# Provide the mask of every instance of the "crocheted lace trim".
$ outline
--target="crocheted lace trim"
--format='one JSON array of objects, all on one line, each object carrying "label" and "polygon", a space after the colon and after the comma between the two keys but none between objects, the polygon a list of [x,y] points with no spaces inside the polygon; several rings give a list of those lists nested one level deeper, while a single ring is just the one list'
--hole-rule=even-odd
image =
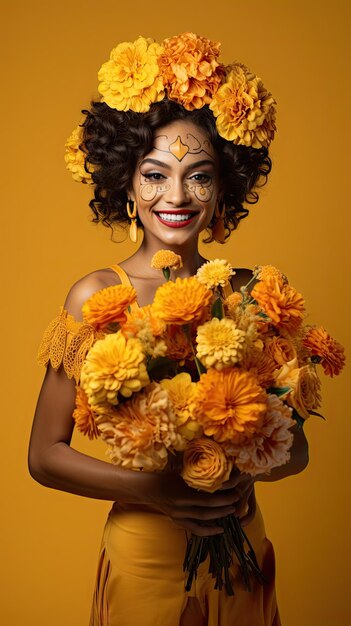
[{"label": "crocheted lace trim", "polygon": [[37,358],[40,365],[47,366],[49,362],[56,371],[62,363],[67,376],[70,378],[74,377],[77,383],[78,383],[83,362],[88,351],[100,334],[91,325],[84,322],[79,322],[62,307],[59,315],[50,322],[43,335],[39,348]]}]

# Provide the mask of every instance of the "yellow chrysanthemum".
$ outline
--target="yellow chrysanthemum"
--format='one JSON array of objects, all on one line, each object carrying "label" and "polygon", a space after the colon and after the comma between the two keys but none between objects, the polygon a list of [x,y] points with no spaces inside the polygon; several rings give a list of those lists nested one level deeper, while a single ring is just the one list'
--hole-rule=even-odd
[{"label": "yellow chrysanthemum", "polygon": [[160,383],[162,387],[167,391],[177,419],[178,430],[183,437],[188,440],[198,437],[202,434],[202,426],[194,419],[192,409],[192,397],[197,385],[191,380],[191,376],[187,373],[183,372],[170,379],[163,379]]},{"label": "yellow chrysanthemum", "polygon": [[273,97],[265,88],[261,80],[241,64],[233,64],[228,68],[229,72],[225,81],[214,95],[209,106],[216,118],[217,131],[222,137],[239,145],[251,146],[255,148],[268,147],[273,138],[276,129],[275,120],[275,102]]},{"label": "yellow chrysanthemum", "polygon": [[[79,147],[82,143],[82,127],[78,126],[71,134],[67,140],[65,146],[65,160],[67,169],[71,172],[73,179],[78,182],[89,184],[93,184],[91,173],[87,172],[85,168],[85,154]],[[93,166],[89,164],[90,171],[93,171]]]},{"label": "yellow chrysanthemum", "polygon": [[118,404],[118,393],[125,397],[130,397],[133,392],[138,392],[149,383],[149,380],[145,364],[145,358],[141,342],[137,339],[126,339],[119,330],[117,333],[106,335],[104,339],[98,340],[89,351],[83,364],[81,375],[81,385],[87,394],[89,402],[92,405],[108,402],[114,405]]},{"label": "yellow chrysanthemum", "polygon": [[[182,450],[186,446],[186,442],[177,431],[175,415],[167,392],[158,383],[151,383],[141,392],[133,396],[130,401],[125,402],[112,411],[110,429],[103,429],[102,437],[110,447],[109,454],[113,462],[125,468],[134,469],[143,469],[147,471],[156,471],[164,469],[168,459],[168,450]],[[109,414],[106,412],[106,420],[109,421]]]},{"label": "yellow chrysanthemum", "polygon": [[164,97],[164,89],[158,63],[158,59],[162,51],[162,47],[149,38],[140,37],[133,42],[123,42],[111,51],[110,60],[104,63],[99,71],[98,76],[100,83],[98,88],[102,96],[102,101],[112,108],[122,111],[131,110],[137,112],[145,112],[149,110],[151,103],[161,101]]},{"label": "yellow chrysanthemum", "polygon": [[170,281],[160,286],[156,292],[153,305],[153,309],[156,315],[167,323],[179,325],[184,325],[196,320],[201,319],[212,298],[212,293],[194,277],[190,277],[185,279],[177,278],[175,282]]},{"label": "yellow chrysanthemum", "polygon": [[220,319],[214,318],[199,327],[197,333],[197,356],[207,369],[212,367],[218,370],[234,365],[240,362],[245,341],[245,332],[237,328],[236,324],[233,320],[226,318]]},{"label": "yellow chrysanthemum", "polygon": [[185,109],[192,110],[202,108],[205,104],[209,104],[213,95],[217,90],[223,79],[225,71],[222,65],[218,63],[217,59],[220,49],[220,44],[190,32],[186,32],[165,40],[163,44],[163,52],[159,61],[164,83],[167,90],[167,94],[169,98],[178,102],[183,105]]},{"label": "yellow chrysanthemum", "polygon": [[231,276],[235,274],[235,272],[231,264],[227,261],[223,259],[214,259],[216,260],[209,261],[203,264],[198,270],[196,276],[200,283],[205,285],[207,288],[212,289],[219,286],[223,287],[229,283]]},{"label": "yellow chrysanthemum", "polygon": [[151,267],[158,270],[162,270],[167,268],[171,269],[176,270],[180,269],[183,265],[181,256],[169,250],[159,250],[152,258],[151,263]]},{"label": "yellow chrysanthemum", "polygon": [[132,303],[136,301],[137,294],[134,288],[128,285],[118,284],[100,290],[94,294],[83,304],[82,311],[84,320],[93,326],[98,329],[106,329],[109,324],[122,323],[126,320],[126,310]]},{"label": "yellow chrysanthemum", "polygon": [[194,415],[203,426],[205,435],[211,436],[218,442],[228,441],[239,442],[249,439],[261,426],[263,414],[266,409],[266,395],[252,374],[235,367],[219,371],[212,369],[202,376],[197,384],[194,396]]}]

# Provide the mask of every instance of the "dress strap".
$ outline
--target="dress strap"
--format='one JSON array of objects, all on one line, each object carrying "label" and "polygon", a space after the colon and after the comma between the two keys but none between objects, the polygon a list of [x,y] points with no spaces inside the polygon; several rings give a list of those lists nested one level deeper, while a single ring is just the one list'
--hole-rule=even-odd
[{"label": "dress strap", "polygon": [[[131,282],[129,278],[129,277],[125,271],[121,266],[117,264],[114,264],[109,266],[119,277],[121,281],[122,284],[128,286],[132,286]],[[133,302],[130,306],[131,311],[135,311],[139,309],[140,308],[137,302]]]}]

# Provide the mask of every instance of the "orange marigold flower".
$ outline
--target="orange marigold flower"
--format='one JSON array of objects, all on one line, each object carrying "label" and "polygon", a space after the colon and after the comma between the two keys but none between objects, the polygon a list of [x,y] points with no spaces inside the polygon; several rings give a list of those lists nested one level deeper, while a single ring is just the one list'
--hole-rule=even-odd
[{"label": "orange marigold flower", "polygon": [[325,373],[326,374],[332,377],[339,374],[345,365],[345,352],[343,346],[330,336],[323,327],[313,327],[308,330],[303,340],[303,344],[308,350],[312,358],[314,357],[318,357]]},{"label": "orange marigold flower", "polygon": [[224,77],[224,67],[216,61],[220,51],[220,43],[214,42],[206,38],[188,32],[167,39],[162,43],[163,51],[159,59],[163,82],[169,98],[177,101],[189,110],[198,109],[211,102],[212,96],[216,92]]},{"label": "orange marigold flower", "polygon": [[190,487],[212,493],[221,487],[226,480],[228,480],[234,463],[226,456],[222,446],[209,438],[202,437],[189,442],[183,456],[183,468],[181,475],[184,480]]},{"label": "orange marigold flower", "polygon": [[207,373],[202,375],[196,387],[194,398],[194,415],[203,426],[205,435],[212,436],[216,441],[221,442],[228,440],[238,443],[250,437],[260,428],[263,414],[266,409],[266,395],[252,374],[235,367],[219,371],[211,368]]},{"label": "orange marigold flower", "polygon": [[299,328],[303,320],[305,309],[305,303],[302,296],[291,286],[287,284],[281,284],[276,277],[272,276],[263,281],[258,282],[253,288],[251,294],[252,296],[277,328],[284,330],[291,334],[295,334]]},{"label": "orange marigold flower", "polygon": [[98,329],[106,329],[110,323],[122,323],[126,321],[126,309],[136,300],[137,296],[135,289],[130,286],[119,284],[102,289],[91,296],[83,305],[82,310],[84,320]]},{"label": "orange marigold flower", "polygon": [[[133,396],[130,401],[125,402],[112,411],[111,418],[111,430],[105,429],[102,433],[102,437],[110,447],[109,454],[113,462],[125,468],[134,469],[143,469],[147,471],[155,471],[164,469],[168,459],[168,450],[180,450],[184,448],[186,443],[177,431],[175,415],[166,390],[156,383],[151,383],[141,392]],[[107,421],[110,415],[106,413]]]},{"label": "orange marigold flower", "polygon": [[158,317],[167,323],[181,325],[188,324],[203,317],[204,311],[211,301],[212,296],[212,292],[202,285],[198,281],[195,277],[183,278],[177,278],[175,282],[170,281],[160,286],[156,292],[153,304],[153,310]]},{"label": "orange marigold flower", "polygon": [[159,250],[152,258],[151,263],[151,267],[158,270],[162,270],[167,268],[171,269],[176,270],[180,269],[183,265],[181,256],[169,250]]},{"label": "orange marigold flower", "polygon": [[76,407],[73,412],[73,416],[77,429],[85,435],[86,435],[91,439],[97,438],[101,434],[95,419],[97,415],[93,408],[89,404],[87,395],[82,388],[78,386],[76,392]]},{"label": "orange marigold flower", "polygon": [[279,269],[272,265],[258,266],[258,265],[254,267],[254,273],[258,280],[262,281],[266,280],[271,277],[276,278],[283,284],[288,283],[288,279]]},{"label": "orange marigold flower", "polygon": [[287,407],[276,395],[270,394],[267,397],[267,410],[264,415],[261,428],[253,436],[249,441],[239,445],[224,444],[225,451],[235,458],[235,464],[241,472],[254,476],[261,473],[269,474],[273,468],[286,464],[290,458],[290,451],[293,441],[293,435],[289,430],[295,425],[295,421],[291,417],[292,408]]}]

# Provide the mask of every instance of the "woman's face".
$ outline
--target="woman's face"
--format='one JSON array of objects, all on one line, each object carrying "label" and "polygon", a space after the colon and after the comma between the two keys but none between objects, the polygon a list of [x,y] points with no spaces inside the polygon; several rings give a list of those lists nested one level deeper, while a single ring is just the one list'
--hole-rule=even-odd
[{"label": "woman's face", "polygon": [[180,246],[197,237],[202,230],[207,227],[211,220],[220,195],[218,157],[206,133],[196,125],[184,120],[177,120],[163,127],[156,132],[153,148],[138,164],[133,180],[133,187],[130,196],[136,203],[140,220],[143,225],[146,239],[155,238],[164,244]]}]

